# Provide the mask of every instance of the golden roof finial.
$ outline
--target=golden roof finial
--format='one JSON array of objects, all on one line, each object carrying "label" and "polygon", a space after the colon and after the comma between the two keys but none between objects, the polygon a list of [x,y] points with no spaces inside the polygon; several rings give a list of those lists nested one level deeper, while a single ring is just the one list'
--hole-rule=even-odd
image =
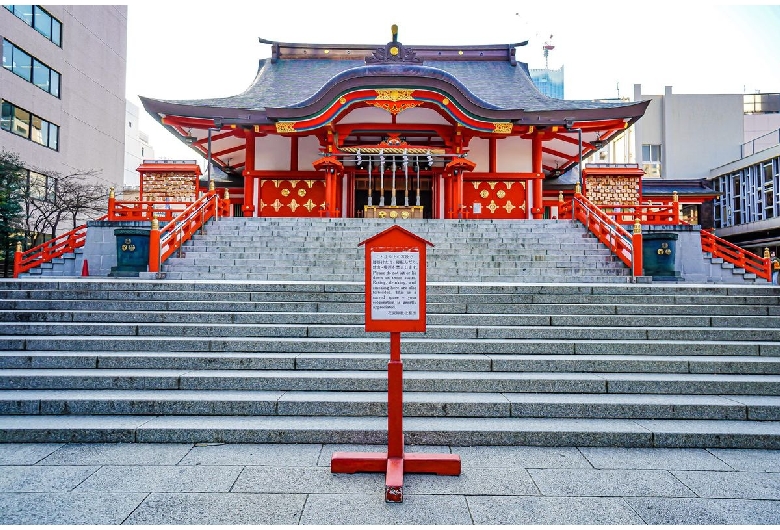
[{"label": "golden roof finial", "polygon": [[215,183],[213,179],[209,180],[208,190],[210,191],[214,191],[215,189]]},{"label": "golden roof finial", "polygon": [[398,28],[397,24],[393,24],[391,27],[392,37],[392,41],[394,42],[398,42]]},{"label": "golden roof finial", "polygon": [[112,185],[109,190],[109,198],[115,198],[115,189]]}]

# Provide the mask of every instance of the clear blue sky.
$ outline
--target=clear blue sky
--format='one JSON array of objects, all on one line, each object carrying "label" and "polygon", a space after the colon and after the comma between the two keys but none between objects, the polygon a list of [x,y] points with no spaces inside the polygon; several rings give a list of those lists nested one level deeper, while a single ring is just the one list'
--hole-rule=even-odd
[{"label": "clear blue sky", "polygon": [[[545,67],[541,46],[553,35],[549,62],[550,68],[565,67],[565,99],[591,99],[633,95],[633,84],[642,84],[644,94],[659,94],[670,84],[675,93],[727,93],[780,92],[780,6],[703,5],[697,2],[540,2],[538,7],[529,7],[529,3],[483,0],[479,2],[410,2],[378,3],[344,0],[333,3],[298,0],[294,2],[216,3],[133,3],[129,4],[127,98],[139,105],[138,95],[164,99],[223,97],[240,93],[252,83],[259,59],[270,55],[270,46],[259,44],[258,37],[285,42],[384,44],[390,40],[390,25],[399,24],[399,40],[405,44],[502,44],[530,40],[528,47],[518,49],[518,59],[533,68]],[[141,129],[148,133],[158,158],[193,158],[194,154],[142,111]]]}]

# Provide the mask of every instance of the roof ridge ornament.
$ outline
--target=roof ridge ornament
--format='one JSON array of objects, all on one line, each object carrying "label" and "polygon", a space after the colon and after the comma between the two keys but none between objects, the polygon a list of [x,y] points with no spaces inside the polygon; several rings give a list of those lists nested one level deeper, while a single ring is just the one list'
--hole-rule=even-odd
[{"label": "roof ridge ornament", "polygon": [[394,23],[391,27],[392,35],[392,40],[383,47],[378,48],[369,56],[365,58],[366,64],[389,63],[405,63],[422,64],[423,60],[416,57],[416,53],[412,48],[406,47],[398,41],[398,26]]}]

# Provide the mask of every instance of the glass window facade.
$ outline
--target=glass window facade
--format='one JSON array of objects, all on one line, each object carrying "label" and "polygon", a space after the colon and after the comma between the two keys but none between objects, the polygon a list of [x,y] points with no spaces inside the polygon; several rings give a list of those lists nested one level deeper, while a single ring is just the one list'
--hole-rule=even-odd
[{"label": "glass window facade", "polygon": [[646,177],[661,177],[661,154],[662,152],[660,144],[642,144],[642,164]]},{"label": "glass window facade", "polygon": [[730,173],[719,176],[713,179],[713,189],[721,195],[715,201],[715,228],[722,228],[766,220],[780,217],[780,157],[774,157]]},{"label": "glass window facade", "polygon": [[60,95],[60,81],[61,77],[59,73],[40,61],[9,41],[4,39],[3,42],[3,67],[29,82],[34,84],[43,90],[57,97]]},{"label": "glass window facade", "polygon": [[2,101],[1,105],[2,109],[0,116],[0,129],[4,130],[17,135],[54,150],[59,150],[59,126],[29,112],[7,101]]},{"label": "glass window facade", "polygon": [[32,171],[28,171],[28,196],[35,199],[44,200],[51,202],[54,202],[56,198],[57,186],[57,182],[56,178],[46,175],[38,173]]},{"label": "glass window facade", "polygon": [[4,5],[5,8],[27,24],[35,29],[46,38],[61,48],[62,30],[62,23],[41,7],[36,5]]}]

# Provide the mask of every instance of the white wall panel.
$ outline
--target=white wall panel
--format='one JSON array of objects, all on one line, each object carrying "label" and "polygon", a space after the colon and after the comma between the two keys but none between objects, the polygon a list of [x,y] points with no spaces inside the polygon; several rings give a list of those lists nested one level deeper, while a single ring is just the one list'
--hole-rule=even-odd
[{"label": "white wall panel", "polygon": [[291,142],[290,138],[273,135],[262,137],[258,137],[255,141],[255,170],[261,170],[288,171],[289,167]]},{"label": "white wall panel", "polygon": [[532,172],[532,142],[518,137],[509,137],[497,141],[497,172]]}]

